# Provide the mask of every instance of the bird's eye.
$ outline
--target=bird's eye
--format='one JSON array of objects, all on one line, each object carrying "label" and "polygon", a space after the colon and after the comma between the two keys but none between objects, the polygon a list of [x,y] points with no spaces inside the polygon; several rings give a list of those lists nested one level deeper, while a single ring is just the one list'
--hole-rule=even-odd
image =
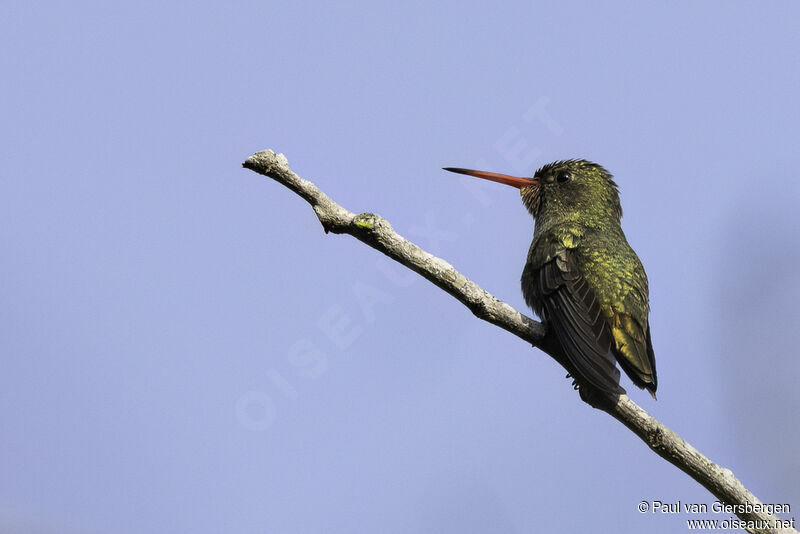
[{"label": "bird's eye", "polygon": [[558,183],[564,183],[568,181],[572,178],[571,174],[567,171],[562,171],[557,174],[557,175],[556,179]]}]

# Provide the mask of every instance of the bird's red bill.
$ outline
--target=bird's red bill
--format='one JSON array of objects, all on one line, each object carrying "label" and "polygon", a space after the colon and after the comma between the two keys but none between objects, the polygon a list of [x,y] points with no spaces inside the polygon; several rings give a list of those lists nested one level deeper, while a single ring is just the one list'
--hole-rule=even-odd
[{"label": "bird's red bill", "polygon": [[456,173],[480,178],[500,183],[514,187],[521,188],[538,182],[538,178],[522,177],[518,177],[502,174],[484,171],[459,168],[443,168],[443,170]]}]

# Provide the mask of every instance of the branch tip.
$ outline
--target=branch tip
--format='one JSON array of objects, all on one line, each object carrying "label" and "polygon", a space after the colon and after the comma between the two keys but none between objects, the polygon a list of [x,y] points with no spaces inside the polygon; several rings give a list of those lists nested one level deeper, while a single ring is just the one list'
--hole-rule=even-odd
[{"label": "branch tip", "polygon": [[281,153],[275,153],[272,149],[267,149],[255,153],[246,159],[242,165],[246,168],[267,175],[275,171],[279,168],[290,170],[289,163],[286,157]]}]

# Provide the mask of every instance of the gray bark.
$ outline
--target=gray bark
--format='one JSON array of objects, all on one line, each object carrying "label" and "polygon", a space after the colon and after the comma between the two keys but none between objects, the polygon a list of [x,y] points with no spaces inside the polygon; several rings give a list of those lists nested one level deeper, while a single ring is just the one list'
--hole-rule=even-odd
[{"label": "gray bark", "polygon": [[[459,272],[446,261],[427,252],[395,232],[387,220],[378,215],[370,213],[354,214],[333,201],[312,183],[301,178],[292,171],[284,155],[266,149],[252,155],[243,163],[243,167],[272,178],[304,198],[314,210],[326,233],[349,234],[416,272],[454,297],[466,306],[479,318],[502,328],[537,347],[555,359],[571,373],[570,367],[547,334],[545,326],[498,299]],[[733,505],[749,504],[757,508],[764,505],[734,475],[731,470],[717,465],[639,406],[626,395],[609,398],[582,389],[581,398],[590,405],[609,414],[627,427],[656,453],[683,471],[707,489],[722,502]],[[772,533],[799,533],[794,528],[775,528],[776,515],[763,511],[747,511],[743,508],[737,515],[742,521],[752,521],[770,525],[767,529],[747,528],[747,532]]]}]

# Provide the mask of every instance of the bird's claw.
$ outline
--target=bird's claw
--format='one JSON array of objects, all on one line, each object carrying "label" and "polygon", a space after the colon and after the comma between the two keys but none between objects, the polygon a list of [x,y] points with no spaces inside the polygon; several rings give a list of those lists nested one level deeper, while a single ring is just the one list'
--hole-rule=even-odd
[{"label": "bird's claw", "polygon": [[573,378],[572,384],[573,390],[579,390],[579,386],[576,379],[574,379],[570,373],[567,373],[565,377],[566,378]]}]

